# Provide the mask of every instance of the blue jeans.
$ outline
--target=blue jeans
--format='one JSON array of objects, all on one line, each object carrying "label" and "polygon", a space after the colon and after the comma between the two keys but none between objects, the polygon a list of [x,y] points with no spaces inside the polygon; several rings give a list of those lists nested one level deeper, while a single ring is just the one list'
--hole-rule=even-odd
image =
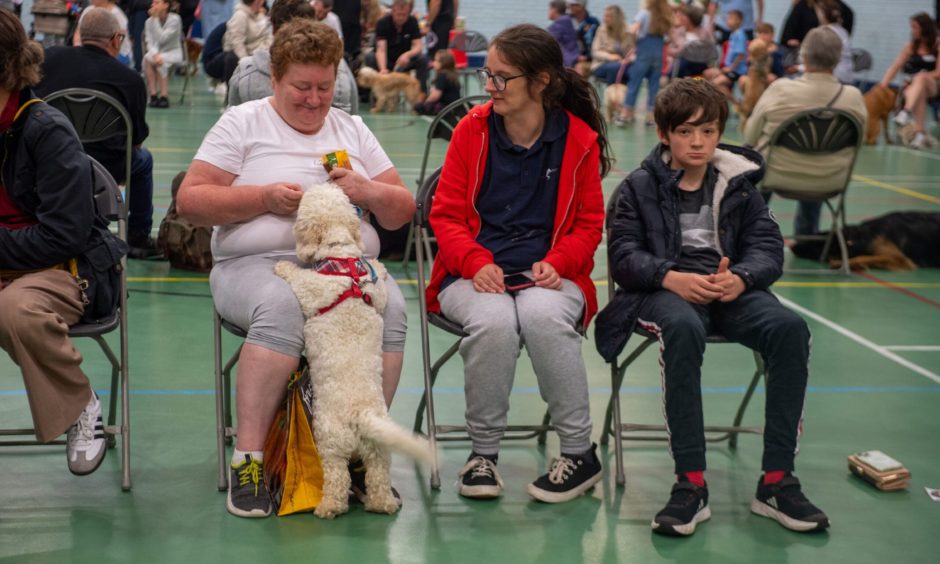
[{"label": "blue jeans", "polygon": [[130,186],[128,228],[128,242],[130,246],[139,247],[146,246],[147,239],[150,235],[153,221],[153,159],[151,154],[146,148],[140,147],[134,149],[132,153]]},{"label": "blue jeans", "polygon": [[637,41],[636,50],[636,59],[629,68],[629,77],[628,90],[625,101],[625,106],[632,110],[635,106],[641,84],[644,77],[647,81],[649,92],[647,103],[648,109],[653,110],[656,94],[658,93],[663,61],[662,57],[664,44],[663,36],[648,36]]},{"label": "blue jeans", "polygon": [[819,231],[819,224],[823,202],[798,202],[797,210],[794,222],[794,231],[795,235],[816,235]]},{"label": "blue jeans", "polygon": [[144,31],[145,23],[149,16],[147,10],[139,10],[128,14],[128,31],[132,40],[132,44],[134,67],[137,72],[141,72],[144,49],[143,43],[144,39],[143,35]]},{"label": "blue jeans", "polygon": [[[622,63],[619,61],[608,61],[603,63],[592,72],[593,76],[601,79],[608,85],[614,84],[617,80],[617,75],[620,71]],[[626,84],[629,78],[629,66],[623,73],[620,82]]]},{"label": "blue jeans", "polygon": [[793,311],[785,307],[767,290],[747,290],[733,302],[702,305],[689,303],[670,291],[662,290],[648,294],[638,310],[638,325],[658,337],[666,419],[670,435],[670,446],[677,474],[705,470],[705,444],[701,384],[701,368],[708,334],[714,332],[760,353],[766,364],[765,424],[762,470],[793,470],[806,392],[811,336],[805,321]]}]

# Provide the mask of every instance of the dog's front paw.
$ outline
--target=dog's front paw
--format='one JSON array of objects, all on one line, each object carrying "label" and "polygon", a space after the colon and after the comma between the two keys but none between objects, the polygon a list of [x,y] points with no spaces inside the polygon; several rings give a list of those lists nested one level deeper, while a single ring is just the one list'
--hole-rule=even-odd
[{"label": "dog's front paw", "polygon": [[367,511],[377,513],[393,514],[400,509],[400,503],[393,495],[390,489],[387,493],[382,491],[383,495],[375,495],[370,491],[364,506]]},{"label": "dog's front paw", "polygon": [[325,519],[332,519],[348,511],[348,503],[337,502],[331,502],[324,499],[317,507],[314,512],[317,517]]}]

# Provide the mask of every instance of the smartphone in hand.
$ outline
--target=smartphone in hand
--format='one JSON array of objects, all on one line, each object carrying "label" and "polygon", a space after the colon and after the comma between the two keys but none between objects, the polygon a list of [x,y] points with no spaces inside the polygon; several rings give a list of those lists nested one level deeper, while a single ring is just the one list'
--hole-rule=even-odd
[{"label": "smartphone in hand", "polygon": [[515,273],[515,274],[504,275],[504,284],[506,291],[512,292],[531,287],[535,285],[535,281],[523,273]]}]

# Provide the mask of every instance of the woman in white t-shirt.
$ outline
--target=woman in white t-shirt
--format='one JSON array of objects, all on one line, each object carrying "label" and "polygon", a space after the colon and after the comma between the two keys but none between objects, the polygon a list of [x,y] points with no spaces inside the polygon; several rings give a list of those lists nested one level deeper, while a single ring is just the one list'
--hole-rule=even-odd
[{"label": "woman in white t-shirt", "polygon": [[[343,43],[331,28],[300,17],[280,27],[271,49],[273,96],[230,108],[210,131],[197,152],[178,193],[177,204],[180,215],[199,225],[215,225],[212,248],[216,263],[209,278],[215,307],[224,319],[246,329],[248,335],[240,354],[237,384],[238,435],[231,470],[228,511],[243,517],[264,517],[272,510],[260,473],[265,436],[286,389],[289,376],[297,368],[303,349],[303,315],[290,287],[272,272],[276,260],[296,259],[292,226],[304,188],[330,180],[340,186],[354,204],[372,212],[383,227],[394,230],[412,219],[415,209],[414,199],[376,139],[359,118],[330,108]],[[383,386],[386,402],[391,403],[401,371],[405,332],[405,302],[398,287],[388,279],[389,298],[384,317],[383,360]],[[322,154],[346,149],[353,169],[335,168],[328,174],[321,164]],[[364,219],[360,225],[367,254],[377,257],[379,244],[374,228]]]},{"label": "woman in white t-shirt", "polygon": [[[120,31],[124,36],[117,57],[123,64],[129,65],[132,57],[132,47],[131,40],[128,34],[128,19],[122,10],[111,0],[91,0],[91,7],[105,9],[112,13],[118,20]],[[90,8],[86,8],[82,12],[79,23],[75,30],[73,41],[73,45],[81,45],[81,37],[79,31],[82,20]]]}]

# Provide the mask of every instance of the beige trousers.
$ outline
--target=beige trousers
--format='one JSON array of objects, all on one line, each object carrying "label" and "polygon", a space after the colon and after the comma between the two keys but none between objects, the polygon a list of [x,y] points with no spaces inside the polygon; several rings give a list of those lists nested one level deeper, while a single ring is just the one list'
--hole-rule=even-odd
[{"label": "beige trousers", "polygon": [[12,281],[0,280],[0,345],[21,369],[34,424],[37,440],[44,442],[52,441],[64,433],[77,419],[91,398],[90,382],[80,367],[82,356],[72,344],[68,335],[69,326],[80,320],[84,308],[77,283],[65,270],[46,270],[25,275]]}]

